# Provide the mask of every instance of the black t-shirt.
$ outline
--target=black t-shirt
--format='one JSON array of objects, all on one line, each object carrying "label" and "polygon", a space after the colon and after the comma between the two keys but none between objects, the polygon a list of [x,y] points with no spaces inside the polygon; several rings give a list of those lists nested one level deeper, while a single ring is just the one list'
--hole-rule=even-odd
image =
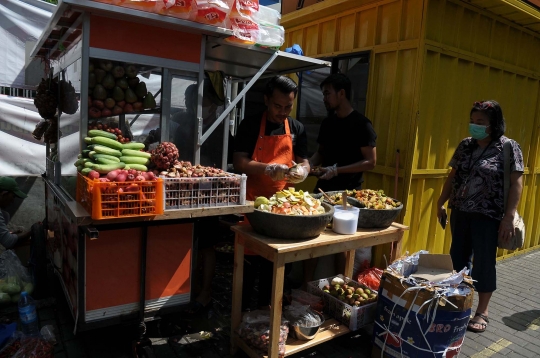
[{"label": "black t-shirt", "polygon": [[[262,114],[244,119],[239,126],[235,140],[235,152],[242,152],[249,153],[250,157],[254,152],[260,129]],[[303,124],[297,120],[289,117],[288,121],[293,143],[293,151],[294,155],[305,159],[308,157],[307,140],[307,136]],[[265,134],[266,136],[275,135],[285,135],[285,128],[284,123],[280,124],[273,123],[267,120],[266,123]]]},{"label": "black t-shirt", "polygon": [[[349,165],[364,159],[361,149],[363,147],[375,147],[377,136],[373,128],[371,121],[356,110],[344,118],[338,118],[335,114],[324,119],[320,127],[319,135],[317,141],[321,145],[322,165],[324,167],[331,166],[337,163],[338,167]],[[351,173],[341,174],[329,180],[318,180],[317,187],[325,191],[329,191],[360,188],[362,181],[363,172],[358,173]]]}]

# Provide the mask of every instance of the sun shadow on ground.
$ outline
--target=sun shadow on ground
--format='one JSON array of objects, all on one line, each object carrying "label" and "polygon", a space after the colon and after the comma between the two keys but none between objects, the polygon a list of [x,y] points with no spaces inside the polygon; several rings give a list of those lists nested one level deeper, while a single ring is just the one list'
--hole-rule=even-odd
[{"label": "sun shadow on ground", "polygon": [[534,326],[537,330],[540,325],[540,310],[526,310],[528,311],[519,312],[512,314],[514,315],[503,317],[502,319],[504,324],[509,327],[518,331],[524,331]]}]

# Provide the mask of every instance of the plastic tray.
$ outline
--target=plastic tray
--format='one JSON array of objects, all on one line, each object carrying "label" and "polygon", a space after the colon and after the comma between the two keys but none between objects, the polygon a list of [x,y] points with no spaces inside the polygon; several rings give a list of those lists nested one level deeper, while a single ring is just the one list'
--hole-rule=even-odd
[{"label": "plastic tray", "polygon": [[96,180],[92,180],[78,173],[77,180],[77,196],[76,200],[91,214],[92,219],[98,220],[116,218],[144,216],[152,216],[163,214],[163,183],[161,179],[154,181],[124,182],[100,182]]},{"label": "plastic tray", "polygon": [[[354,331],[368,324],[373,322],[376,313],[377,301],[358,307],[347,304],[327,293],[323,292],[322,288],[325,286],[330,284],[334,277],[308,282],[307,287],[307,292],[317,296],[322,297],[325,307],[325,311],[331,315],[331,316],[345,325],[352,331]],[[336,275],[344,280],[346,284],[359,288],[369,288],[341,275]]]},{"label": "plastic tray", "polygon": [[164,190],[164,210],[171,210],[187,208],[194,208],[224,206],[245,205],[246,197],[246,186],[247,176],[228,173],[231,177],[214,177],[192,178],[168,178],[162,177]]}]

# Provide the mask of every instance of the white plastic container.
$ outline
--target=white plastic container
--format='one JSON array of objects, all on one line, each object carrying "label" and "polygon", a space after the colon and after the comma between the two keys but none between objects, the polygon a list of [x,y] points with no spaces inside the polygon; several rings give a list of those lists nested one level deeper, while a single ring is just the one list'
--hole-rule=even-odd
[{"label": "white plastic container", "polygon": [[359,208],[348,205],[345,211],[341,205],[336,205],[334,208],[335,210],[332,227],[333,231],[340,234],[354,234],[357,230],[357,226],[359,214]]}]

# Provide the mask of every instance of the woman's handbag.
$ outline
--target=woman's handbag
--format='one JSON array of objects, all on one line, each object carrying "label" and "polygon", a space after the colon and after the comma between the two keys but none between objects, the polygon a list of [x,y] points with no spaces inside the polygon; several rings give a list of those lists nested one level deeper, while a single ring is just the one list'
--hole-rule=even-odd
[{"label": "woman's handbag", "polygon": [[[519,249],[524,246],[525,230],[525,225],[523,220],[521,216],[516,211],[514,221],[515,234],[511,237],[507,239],[501,239],[499,236],[498,243],[498,247],[502,249],[513,250]],[[504,159],[504,203],[505,211],[507,203],[510,185],[510,154],[512,150],[511,140],[509,140],[504,143],[503,149]]]}]

